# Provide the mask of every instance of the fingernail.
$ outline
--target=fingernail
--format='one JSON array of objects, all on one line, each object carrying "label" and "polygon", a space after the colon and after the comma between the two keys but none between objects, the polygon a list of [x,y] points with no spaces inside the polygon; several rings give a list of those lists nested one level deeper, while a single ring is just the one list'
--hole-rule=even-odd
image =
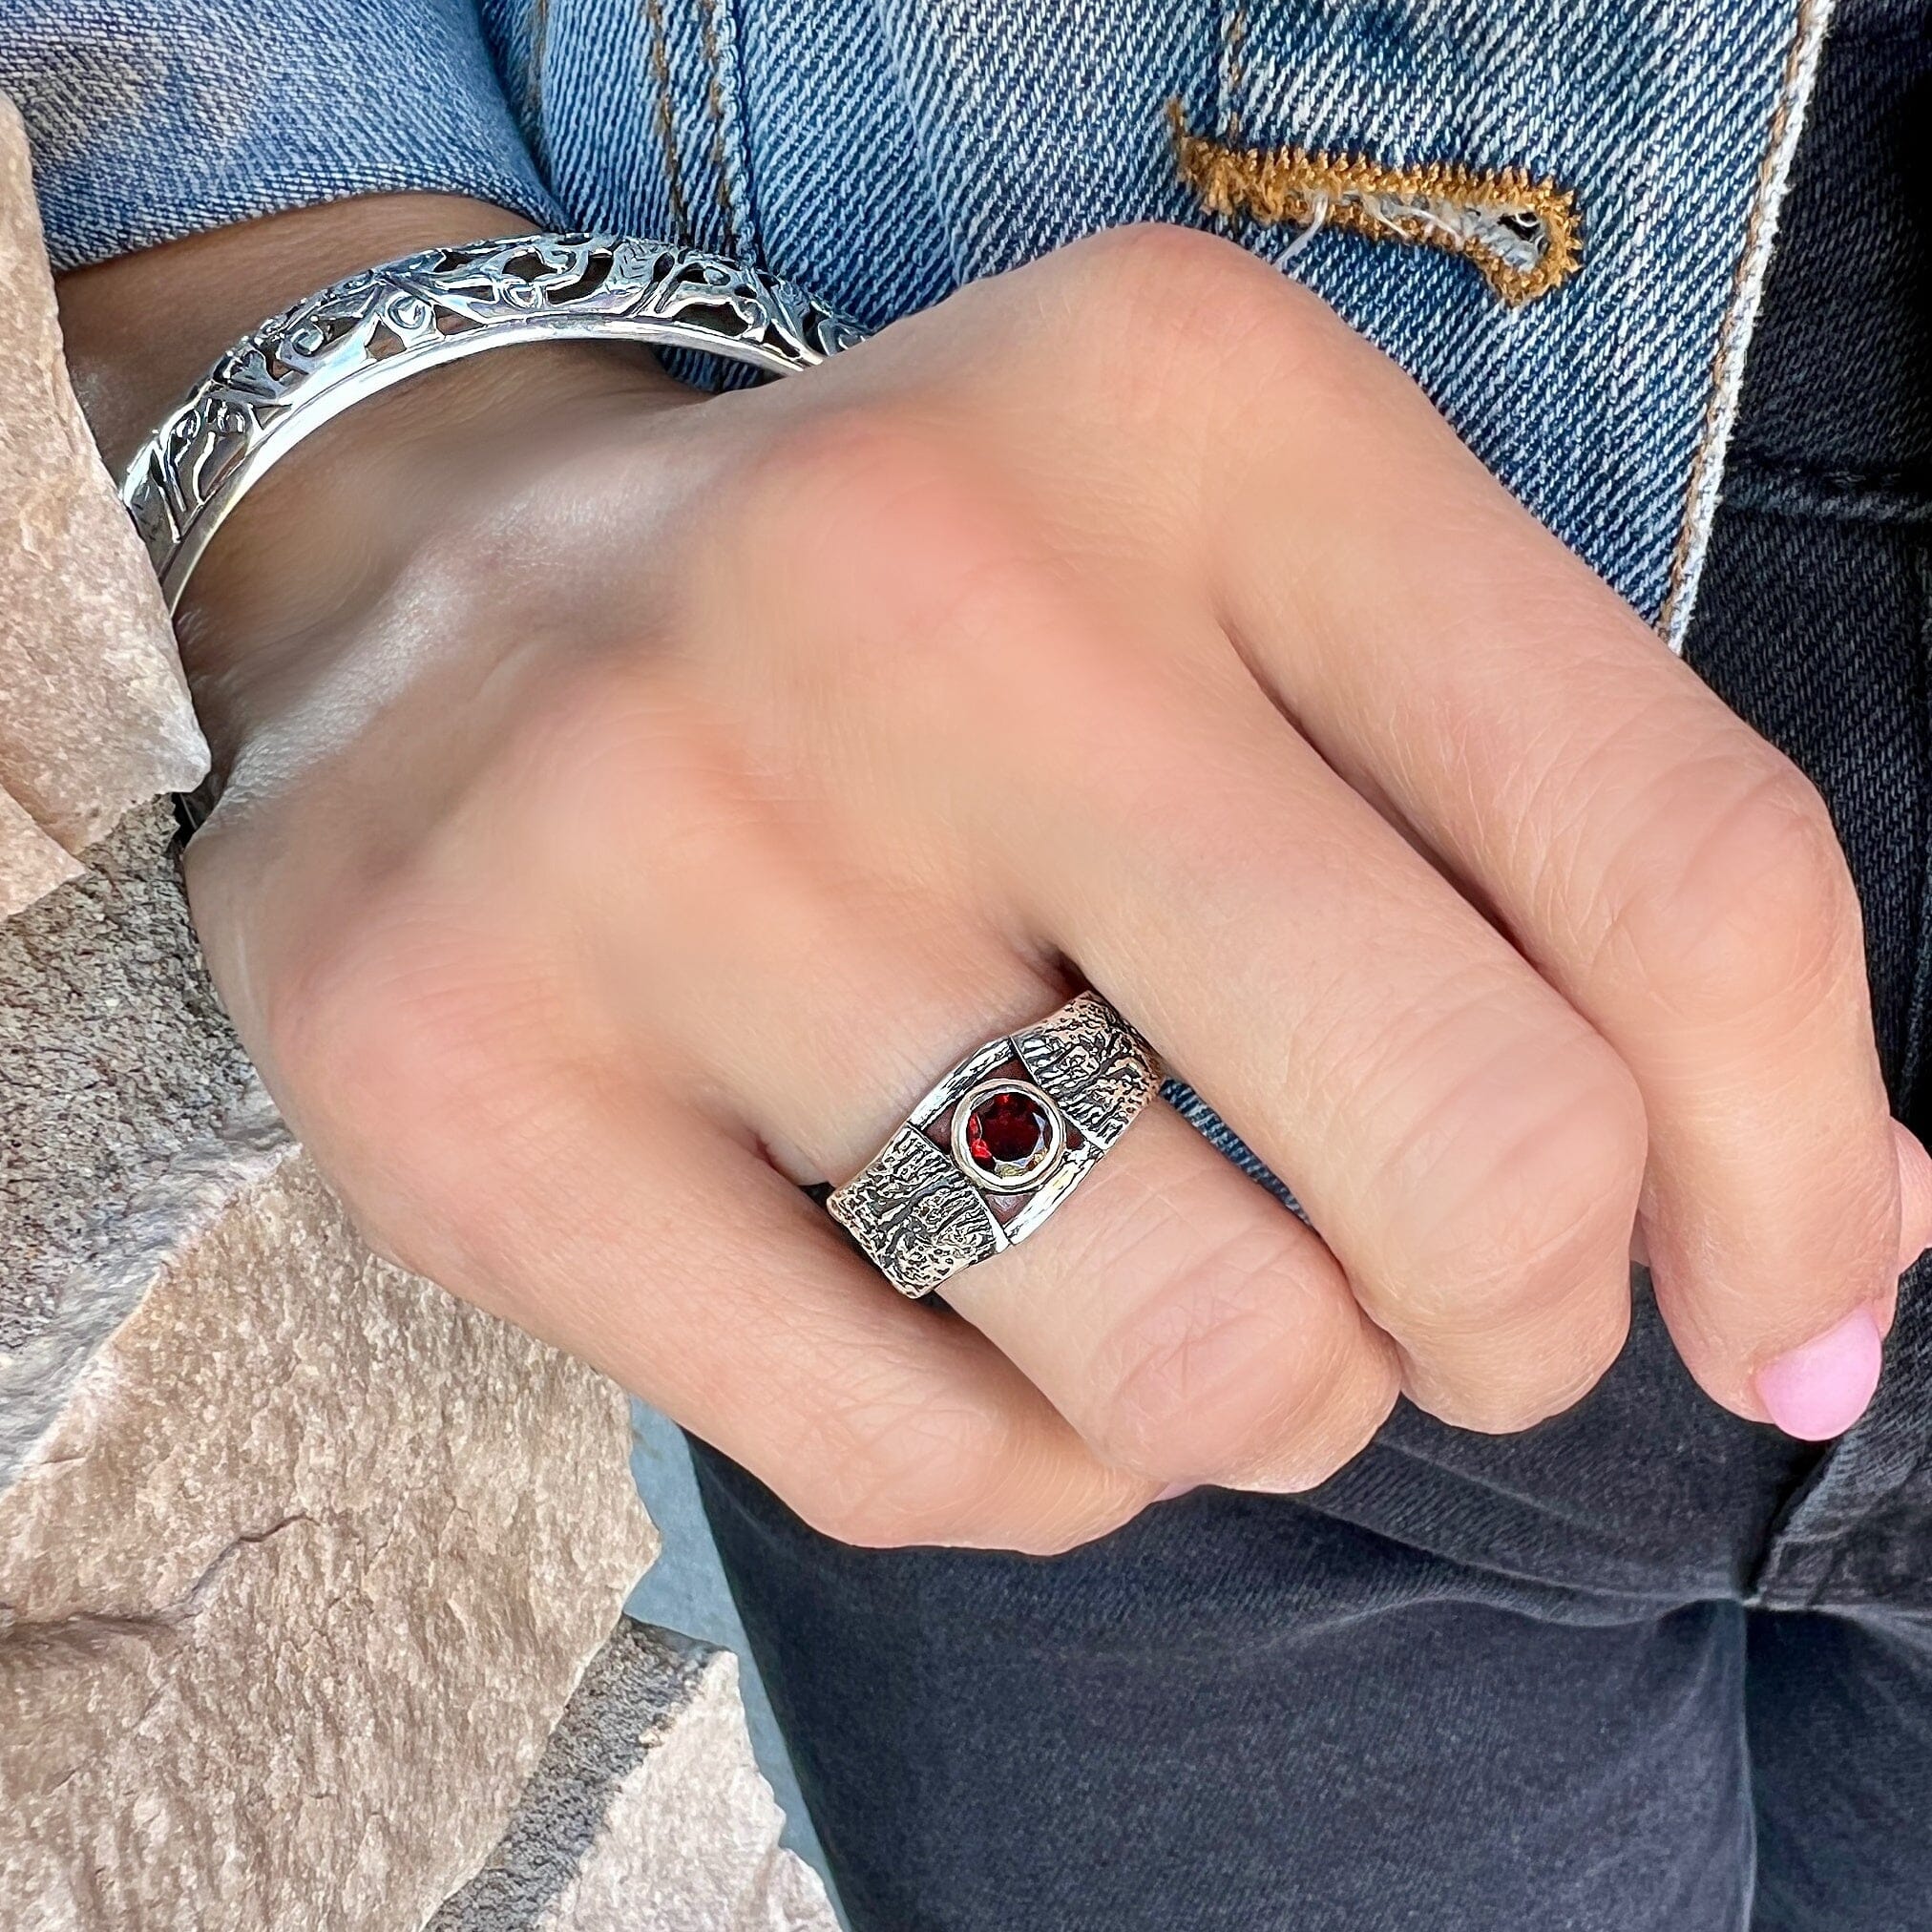
[{"label": "fingernail", "polygon": [[1882,1346],[1879,1326],[1870,1308],[1860,1308],[1823,1334],[1779,1356],[1758,1371],[1755,1385],[1773,1422],[1789,1436],[1807,1440],[1826,1440],[1840,1435],[1862,1416],[1876,1391],[1882,1364]]},{"label": "fingernail", "polygon": [[1170,1484],[1158,1493],[1154,1501],[1160,1502],[1177,1499],[1190,1493],[1199,1485],[1193,1482],[1183,1481]]},{"label": "fingernail", "polygon": [[1894,1126],[1900,1187],[1900,1244],[1899,1272],[1903,1275],[1932,1245],[1932,1157],[1909,1130],[1895,1121]]}]

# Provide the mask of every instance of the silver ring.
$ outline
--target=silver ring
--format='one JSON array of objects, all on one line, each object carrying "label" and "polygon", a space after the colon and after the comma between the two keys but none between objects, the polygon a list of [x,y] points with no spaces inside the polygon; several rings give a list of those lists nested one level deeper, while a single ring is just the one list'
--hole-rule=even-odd
[{"label": "silver ring", "polygon": [[1038,1024],[988,1042],[955,1065],[917,1104],[874,1159],[827,1199],[828,1208],[884,1276],[914,1299],[1038,1230],[1108,1150],[1159,1089],[1163,1073],[1157,1057],[1140,1034],[1101,996],[1088,990]]}]

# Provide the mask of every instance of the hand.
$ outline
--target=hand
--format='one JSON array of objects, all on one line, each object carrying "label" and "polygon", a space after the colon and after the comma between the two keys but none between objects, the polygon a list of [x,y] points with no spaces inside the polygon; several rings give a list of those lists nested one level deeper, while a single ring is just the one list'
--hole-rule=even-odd
[{"label": "hand", "polygon": [[[1624,1343],[1636,1224],[1683,1358],[1718,1402],[1827,1435],[1863,1407],[1902,1259],[1927,1237],[1926,1157],[1890,1125],[1873,1047],[1857,899],[1819,797],[1486,474],[1398,370],[1295,285],[1215,239],[1152,228],[1103,237],[961,293],[805,378],[702,401],[611,355],[506,350],[349,413],[260,487],[203,565],[182,633],[230,788],[188,856],[190,891],[219,984],[272,1090],[375,1242],[410,1266],[591,1360],[754,1470],[812,1522],[847,1540],[1061,1547],[1107,1529],[1176,1481],[1297,1489],[1319,1481],[1365,1444],[1400,1391],[1452,1424],[1519,1430],[1578,1399]],[[956,1056],[1054,1007],[1081,980],[1102,989],[1296,1191],[1317,1235],[1161,1109],[1151,1108],[1041,1235],[950,1285],[959,1322],[901,1301],[798,1186],[850,1175]]]}]

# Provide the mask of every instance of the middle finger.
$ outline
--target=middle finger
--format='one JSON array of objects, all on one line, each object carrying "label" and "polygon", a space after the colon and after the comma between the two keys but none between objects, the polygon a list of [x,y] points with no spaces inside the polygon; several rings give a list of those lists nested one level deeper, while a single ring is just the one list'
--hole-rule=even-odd
[{"label": "middle finger", "polygon": [[1372,1316],[1401,1343],[1410,1392],[1444,1418],[1480,1427],[1523,1426],[1581,1395],[1617,1353],[1628,1321],[1628,1252],[1646,1147],[1641,1102],[1623,1064],[1592,1028],[1282,718],[1200,612],[1144,596],[1108,600],[1042,554],[1038,533],[918,452],[895,448],[836,465],[812,495],[814,515],[773,520],[781,569],[731,594],[738,636],[785,639],[781,652],[756,647],[756,691],[789,732],[817,707],[841,750],[818,762],[863,774],[854,823],[900,823],[922,866],[953,851],[1030,934],[1073,958],[1295,1189]]}]

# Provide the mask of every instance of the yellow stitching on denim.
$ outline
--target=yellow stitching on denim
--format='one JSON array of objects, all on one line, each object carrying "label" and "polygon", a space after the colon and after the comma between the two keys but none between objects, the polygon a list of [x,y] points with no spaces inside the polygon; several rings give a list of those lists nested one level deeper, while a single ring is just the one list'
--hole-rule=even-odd
[{"label": "yellow stitching on denim", "polygon": [[720,46],[716,27],[716,0],[701,0],[703,48],[709,71],[705,97],[712,132],[712,158],[717,177],[716,196],[726,228],[726,253],[735,258],[742,253],[729,182]]},{"label": "yellow stitching on denim", "polygon": [[1335,228],[1373,239],[1434,247],[1470,260],[1498,297],[1515,307],[1562,286],[1582,265],[1582,226],[1575,194],[1547,178],[1538,182],[1518,167],[1493,169],[1440,162],[1395,168],[1365,157],[1313,153],[1301,147],[1245,148],[1192,133],[1178,100],[1167,107],[1179,171],[1207,213],[1273,224]]},{"label": "yellow stitching on denim", "polygon": [[683,188],[683,172],[679,152],[672,94],[668,41],[662,0],[644,0],[644,10],[650,32],[649,67],[656,85],[655,126],[664,152],[668,202],[680,243],[689,246],[695,239]]},{"label": "yellow stitching on denim", "polygon": [[1243,123],[1242,96],[1247,75],[1246,64],[1247,9],[1238,0],[1228,16],[1225,38],[1224,87],[1227,105],[1225,119],[1227,137],[1230,142],[1239,138]]}]

